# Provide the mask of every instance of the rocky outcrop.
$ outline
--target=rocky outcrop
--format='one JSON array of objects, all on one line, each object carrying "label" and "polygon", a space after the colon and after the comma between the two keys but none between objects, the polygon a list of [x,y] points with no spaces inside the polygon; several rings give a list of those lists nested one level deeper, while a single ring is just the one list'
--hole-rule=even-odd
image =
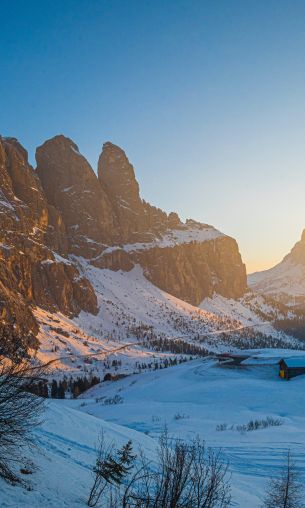
[{"label": "rocky outcrop", "polygon": [[67,253],[67,243],[65,229],[60,213],[47,202],[37,175],[28,162],[27,153],[14,138],[0,138],[0,176],[1,180],[0,199],[0,308],[1,324],[5,323],[4,336],[19,336],[28,337],[30,344],[38,329],[31,310],[32,306],[38,305],[52,311],[59,310],[68,315],[77,315],[81,309],[97,312],[96,296],[91,285],[68,260],[59,255]]},{"label": "rocky outcrop", "polygon": [[[175,233],[175,229],[170,237],[147,244],[140,244],[128,245],[120,249],[108,249],[102,256],[92,261],[97,267],[104,268],[129,270],[138,264],[142,267],[145,275],[152,283],[167,292],[181,299],[194,305],[199,305],[204,298],[212,296],[214,292],[229,298],[238,298],[244,294],[247,286],[245,265],[243,263],[235,240],[208,226],[199,225],[191,221],[182,229],[176,230],[177,235],[184,233],[184,237],[171,240]],[[191,235],[194,239],[188,241],[187,235]]]},{"label": "rocky outcrop", "polygon": [[150,241],[155,236],[159,236],[174,225],[178,228],[181,223],[177,214],[172,213],[168,216],[165,212],[153,206],[141,199],[138,183],[136,179],[134,169],[123,150],[119,147],[109,142],[103,144],[103,149],[98,162],[98,175],[99,181],[107,194],[110,200],[120,228],[120,242],[122,243]]},{"label": "rocky outcrop", "polygon": [[37,170],[45,194],[49,204],[56,208],[60,213],[66,230],[69,252],[90,258],[100,253],[103,248],[104,244],[108,245],[119,239],[115,217],[109,200],[87,160],[80,154],[77,145],[68,138],[61,135],[45,142],[42,146],[38,147],[36,152]]},{"label": "rocky outcrop", "polygon": [[143,268],[147,278],[156,285],[167,292],[181,299],[194,305],[199,305],[204,298],[212,296],[214,292],[229,298],[240,298],[246,290],[246,270],[239,253],[237,243],[231,238],[224,235],[214,240],[198,243],[191,243],[163,249],[157,248],[141,252],[135,258]]},{"label": "rocky outcrop", "polygon": [[283,261],[288,260],[295,264],[300,264],[305,266],[305,231],[304,229],[301,236],[301,240],[296,243],[289,254],[285,257]]},{"label": "rocky outcrop", "polygon": [[136,262],[141,265],[147,278],[159,287],[172,294],[195,305],[199,304],[204,297],[212,295],[214,291],[226,296],[235,298],[241,296],[246,288],[246,271],[241,259],[236,242],[228,237],[212,242],[191,241],[161,249],[156,245],[148,245],[153,241],[157,239],[161,240],[168,231],[184,231],[203,226],[191,220],[184,226],[177,214],[172,212],[168,215],[141,199],[133,167],[122,149],[108,142],[103,145],[103,150],[98,162],[98,177],[111,202],[121,230],[121,244],[140,243],[148,244],[145,249],[135,247],[120,251],[113,249],[105,252],[92,262],[98,266],[114,269],[130,269]]}]

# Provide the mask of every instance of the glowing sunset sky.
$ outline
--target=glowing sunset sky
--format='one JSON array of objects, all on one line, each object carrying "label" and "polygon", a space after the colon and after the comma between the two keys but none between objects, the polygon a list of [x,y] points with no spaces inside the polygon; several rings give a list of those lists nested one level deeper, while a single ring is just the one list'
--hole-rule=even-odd
[{"label": "glowing sunset sky", "polygon": [[236,238],[249,271],[270,267],[281,259],[299,238],[305,225],[305,1],[252,1],[220,0],[216,1],[72,0],[14,1],[1,0],[0,66],[0,134],[17,136],[28,150],[33,163],[35,147],[54,134],[63,133],[73,139],[94,167],[103,142],[109,140],[123,147],[134,166],[144,199],[168,211],[175,210],[184,218],[191,217],[211,224]]}]

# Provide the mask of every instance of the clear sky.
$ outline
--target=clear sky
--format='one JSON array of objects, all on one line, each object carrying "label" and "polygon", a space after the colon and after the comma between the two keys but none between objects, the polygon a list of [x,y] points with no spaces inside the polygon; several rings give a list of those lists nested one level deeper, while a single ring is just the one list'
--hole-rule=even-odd
[{"label": "clear sky", "polygon": [[241,253],[249,271],[271,267],[285,255],[299,238],[305,221],[305,0],[184,0],[46,0],[32,1],[0,0],[1,16],[0,45],[0,134],[18,137],[28,150],[33,164],[35,147],[55,134],[62,133],[72,138],[94,168],[103,142],[109,140],[122,146],[134,165],[144,199],[168,211],[175,210],[184,218],[190,217],[212,224],[238,240]]}]

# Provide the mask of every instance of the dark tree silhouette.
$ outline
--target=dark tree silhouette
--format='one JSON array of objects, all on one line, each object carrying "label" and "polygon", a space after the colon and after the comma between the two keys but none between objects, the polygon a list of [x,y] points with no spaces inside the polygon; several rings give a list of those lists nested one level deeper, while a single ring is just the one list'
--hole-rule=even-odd
[{"label": "dark tree silhouette", "polygon": [[26,360],[19,363],[15,363],[8,359],[2,356],[0,359],[0,476],[10,483],[14,484],[22,481],[17,471],[17,467],[20,462],[20,455],[23,448],[33,444],[33,438],[32,431],[40,422],[44,399],[35,395],[32,393],[40,380],[43,372],[42,366],[33,367]]},{"label": "dark tree silhouette", "polygon": [[304,496],[304,490],[299,480],[294,464],[292,460],[290,450],[287,454],[286,463],[281,473],[280,477],[271,479],[268,485],[264,502],[261,508],[304,508],[304,504],[303,500]]},{"label": "dark tree silhouette", "polygon": [[105,444],[104,435],[102,434],[99,440],[96,463],[93,469],[94,479],[93,485],[90,492],[88,502],[88,506],[93,507],[97,506],[102,496],[103,495],[107,497],[112,506],[114,506],[114,499],[118,498],[114,494],[112,487],[119,487],[127,476],[133,467],[135,456],[133,453],[131,441],[128,441],[121,449],[115,450],[112,443],[108,448]]}]

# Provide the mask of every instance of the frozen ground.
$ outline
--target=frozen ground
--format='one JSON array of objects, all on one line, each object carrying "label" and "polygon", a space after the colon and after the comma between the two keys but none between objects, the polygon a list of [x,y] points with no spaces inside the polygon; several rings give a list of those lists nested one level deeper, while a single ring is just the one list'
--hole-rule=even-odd
[{"label": "frozen ground", "polygon": [[[30,478],[33,487],[33,491],[25,491],[18,487],[8,487],[0,482],[1,508],[42,507],[84,507],[90,483],[90,468],[94,461],[94,444],[101,428],[105,429],[107,439],[116,441],[118,446],[131,437],[137,449],[140,443],[149,456],[153,457],[157,439],[166,424],[171,436],[189,439],[199,434],[206,440],[208,446],[222,449],[224,458],[229,460],[232,473],[233,499],[235,507],[259,508],[267,479],[279,472],[286,451],[290,448],[300,472],[305,478],[305,416],[304,412],[305,392],[305,377],[301,376],[288,382],[279,379],[275,360],[280,357],[294,355],[294,351],[265,351],[263,355],[256,351],[256,359],[247,361],[249,365],[237,368],[221,367],[210,360],[198,360],[169,369],[133,376],[114,382],[103,383],[88,392],[87,397],[73,401],[50,401],[43,426],[35,431],[38,448],[32,455],[39,468]],[[225,423],[229,427],[247,423],[254,419],[262,419],[269,416],[282,420],[281,426],[248,432],[233,430],[216,431],[216,426]],[[96,398],[111,397],[117,394],[124,399],[120,405],[103,405],[103,399],[96,403]]]}]

